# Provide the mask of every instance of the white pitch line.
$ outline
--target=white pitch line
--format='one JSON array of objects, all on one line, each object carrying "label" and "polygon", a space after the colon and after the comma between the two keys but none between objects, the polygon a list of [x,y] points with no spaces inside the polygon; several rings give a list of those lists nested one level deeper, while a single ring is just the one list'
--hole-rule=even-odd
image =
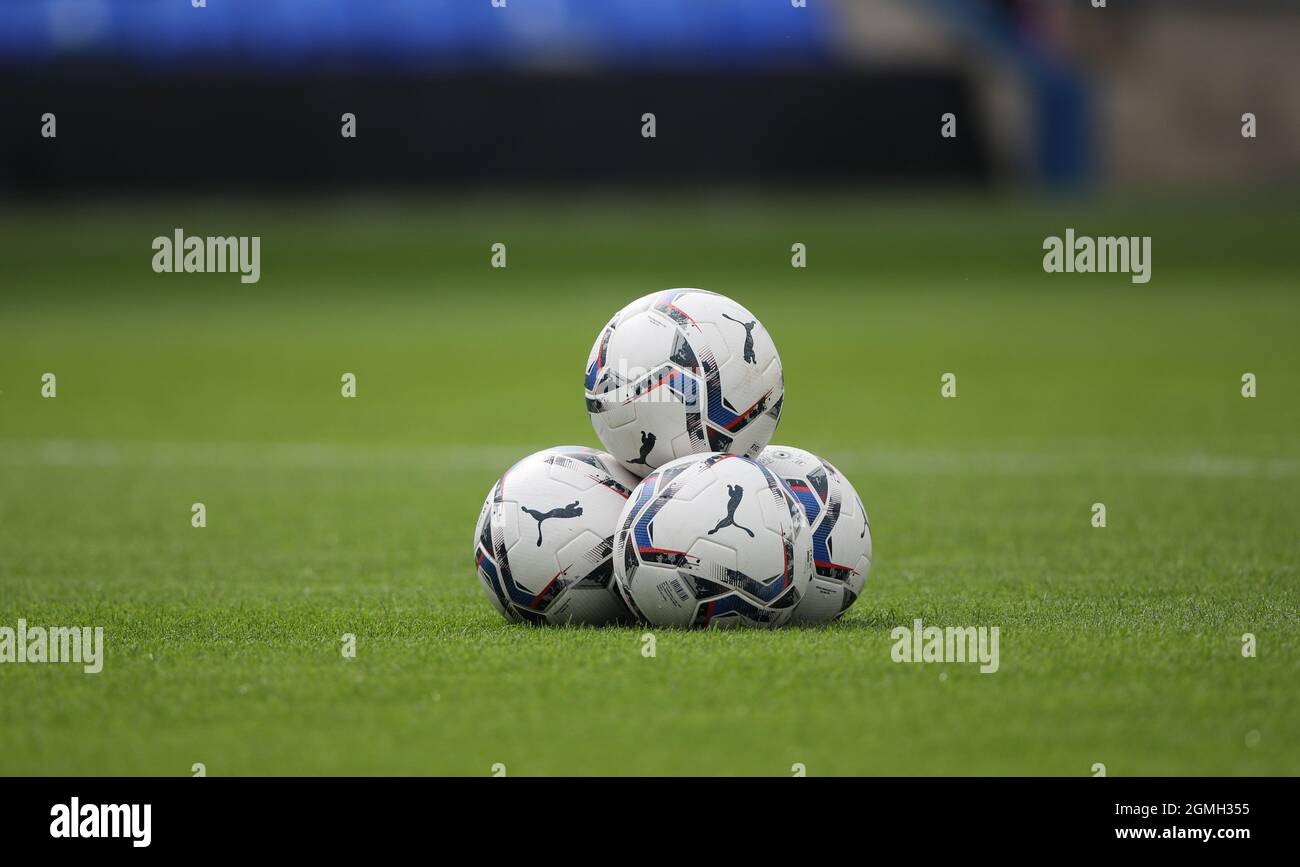
[{"label": "white pitch line", "polygon": [[829,454],[828,459],[838,467],[892,475],[1067,476],[1125,473],[1135,475],[1165,477],[1252,478],[1285,479],[1300,475],[1300,461],[1293,458],[1262,458],[1198,453],[1179,455],[1108,454],[1093,452],[1069,453],[1015,452],[889,451],[871,453]]},{"label": "white pitch line", "polygon": [[[496,473],[535,450],[534,446],[485,446],[360,445],[315,443],[230,443],[69,440],[0,440],[0,467],[195,468],[289,470],[484,470]],[[830,451],[826,456],[841,469],[865,476],[961,476],[1016,477],[1128,474],[1163,477],[1290,479],[1300,475],[1300,461],[1293,458],[1262,458],[1196,453],[1180,455],[1110,454],[1089,450],[1076,453],[993,451],[883,450],[850,452]]]},{"label": "white pitch line", "polygon": [[380,470],[384,469],[435,470],[458,468],[486,468],[499,470],[529,453],[528,449],[492,446],[441,447],[392,445],[378,446],[314,443],[214,443],[173,441],[153,442],[57,440],[37,441],[0,441],[0,465],[105,468],[201,468],[290,470],[301,469]]}]

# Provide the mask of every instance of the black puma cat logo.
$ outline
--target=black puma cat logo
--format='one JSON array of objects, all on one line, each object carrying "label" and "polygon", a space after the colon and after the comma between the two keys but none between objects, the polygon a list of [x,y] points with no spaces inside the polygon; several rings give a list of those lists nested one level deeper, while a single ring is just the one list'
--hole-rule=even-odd
[{"label": "black puma cat logo", "polygon": [[711,535],[728,526],[734,526],[745,531],[750,537],[754,538],[754,533],[748,528],[738,524],[735,520],[735,512],[743,497],[744,493],[743,488],[738,485],[727,485],[729,498],[727,506],[727,515],[717,523],[713,529],[707,532]]},{"label": "black puma cat logo", "polygon": [[628,460],[627,463],[632,464],[637,464],[648,465],[647,457],[653,449],[656,442],[656,436],[653,432],[641,431],[641,440],[640,453],[637,458]]},{"label": "black puma cat logo", "polygon": [[521,506],[521,510],[532,516],[538,523],[537,547],[542,546],[542,522],[549,518],[573,518],[582,515],[583,511],[577,500],[566,506],[552,509],[545,512]]},{"label": "black puma cat logo", "polygon": [[757,324],[756,320],[745,322],[723,313],[723,317],[743,326],[746,331],[746,335],[743,350],[743,360],[748,363],[752,364],[756,364],[756,357],[754,352],[753,329]]}]

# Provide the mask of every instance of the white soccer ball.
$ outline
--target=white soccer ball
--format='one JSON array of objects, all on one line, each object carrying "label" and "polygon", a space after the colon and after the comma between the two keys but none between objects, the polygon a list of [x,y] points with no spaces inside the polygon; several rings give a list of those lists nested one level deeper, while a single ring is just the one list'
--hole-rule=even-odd
[{"label": "white soccer ball", "polygon": [[811,534],[803,511],[786,484],[756,461],[747,457],[716,453],[673,460],[647,476],[633,492],[620,518],[614,552],[615,580],[634,614],[655,626],[697,627],[749,625],[771,628],[786,623],[806,592],[813,569]]},{"label": "white soccer ball", "polygon": [[755,457],[770,440],[777,426],[782,408],[784,386],[781,362],[768,332],[748,310],[727,297],[699,289],[682,288],[661,291],[639,298],[616,313],[597,337],[587,363],[585,385],[587,407],[598,438],[630,471],[642,476],[670,460],[694,454],[725,452]]},{"label": "white soccer ball", "polygon": [[603,624],[632,619],[612,579],[611,551],[618,518],[638,478],[622,469],[611,455],[587,447],[567,446],[547,449],[518,461],[494,484],[485,501],[475,529],[475,559],[478,575],[491,603],[509,620],[543,624]]},{"label": "white soccer ball", "polygon": [[805,450],[775,445],[764,448],[757,461],[785,481],[801,504],[811,530],[815,570],[808,591],[794,612],[793,623],[824,623],[836,619],[853,604],[861,593],[871,564],[872,542],[868,516],[860,498],[848,479],[828,462]]}]

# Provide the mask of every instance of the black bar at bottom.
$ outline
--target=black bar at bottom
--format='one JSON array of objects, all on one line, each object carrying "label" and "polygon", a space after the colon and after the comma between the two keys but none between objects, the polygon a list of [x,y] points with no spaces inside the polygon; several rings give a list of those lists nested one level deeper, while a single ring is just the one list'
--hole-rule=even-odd
[{"label": "black bar at bottom", "polygon": [[0,778],[0,842],[6,853],[34,847],[50,852],[141,851],[212,854],[269,851],[330,855],[377,846],[439,846],[429,854],[474,851],[552,853],[557,857],[600,853],[771,852],[785,850],[806,855],[847,845],[868,847],[869,852],[906,847],[967,849],[984,853],[1069,851],[1102,846],[1184,854],[1192,849],[1230,856],[1241,847],[1261,842],[1276,845],[1290,837],[1300,778],[738,778],[716,779],[628,778],[407,778]]}]

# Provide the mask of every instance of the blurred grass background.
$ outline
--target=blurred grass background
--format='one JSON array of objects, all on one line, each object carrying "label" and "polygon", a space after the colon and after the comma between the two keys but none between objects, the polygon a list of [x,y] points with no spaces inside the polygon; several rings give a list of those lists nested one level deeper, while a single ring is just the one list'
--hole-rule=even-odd
[{"label": "blurred grass background", "polygon": [[[0,773],[183,773],[203,761],[211,773],[484,773],[499,760],[513,773],[787,773],[799,761],[812,773],[1088,773],[1095,761],[1117,774],[1300,773],[1300,637],[1299,349],[1294,247],[1300,216],[1281,193],[1083,203],[941,196],[500,197],[451,200],[157,201],[0,211],[6,273],[0,293],[0,622],[105,625],[109,650],[103,674],[89,678],[72,666],[0,665]],[[660,634],[656,660],[640,657],[640,629],[547,631],[507,626],[490,609],[471,570],[470,535],[482,496],[510,460],[551,444],[596,443],[582,405],[580,374],[596,330],[627,300],[660,287],[694,285],[733,295],[765,321],[785,362],[787,398],[777,441],[816,450],[849,474],[870,510],[877,554],[865,594],[843,623],[831,628],[731,635]],[[1000,625],[1002,670],[891,663],[889,629],[918,617],[933,625]],[[179,227],[198,235],[261,234],[262,282],[244,286],[235,274],[154,275],[149,242]],[[1084,235],[1152,235],[1153,279],[1042,273],[1042,240],[1069,227]],[[959,398],[939,399],[939,376],[957,373]],[[358,374],[358,399],[338,396],[342,372]],[[489,268],[491,244],[507,243],[509,268]],[[808,269],[790,268],[790,244],[808,245]],[[208,528],[191,529],[189,505],[207,503]],[[1089,507],[1105,501],[1110,526],[1091,529]],[[1240,657],[1241,633],[1259,636],[1259,658]],[[58,398],[39,397],[43,372],[58,374]],[[342,633],[358,634],[357,659],[339,657]],[[1240,397],[1240,376],[1259,376],[1259,398]]]}]

